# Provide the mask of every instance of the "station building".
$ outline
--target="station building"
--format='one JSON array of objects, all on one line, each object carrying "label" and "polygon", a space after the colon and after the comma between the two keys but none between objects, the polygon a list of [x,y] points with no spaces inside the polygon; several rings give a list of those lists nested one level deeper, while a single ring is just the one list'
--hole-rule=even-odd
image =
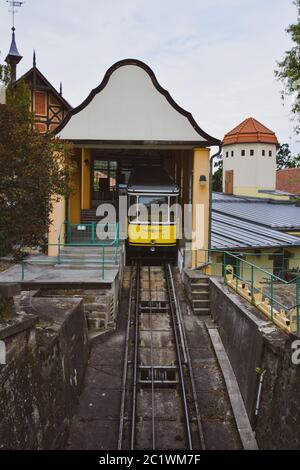
[{"label": "station building", "polygon": [[[64,220],[68,220],[71,224],[79,224],[96,219],[96,208],[103,202],[118,205],[119,188],[127,185],[130,174],[135,167],[142,166],[147,172],[147,165],[156,168],[159,177],[161,167],[173,178],[180,190],[180,201],[182,205],[191,203],[190,223],[193,231],[196,231],[196,208],[198,204],[202,207],[201,227],[202,249],[207,249],[209,244],[209,214],[210,146],[220,146],[220,141],[203,131],[189,112],[180,107],[166,90],[161,87],[153,71],[144,63],[138,60],[128,59],[114,64],[106,73],[102,81],[79,106],[71,110],[57,128],[56,133],[61,139],[72,142],[75,149],[76,169],[72,183],[74,190],[68,201],[62,200],[55,206],[53,221],[49,234],[50,254],[57,254],[54,245]],[[191,265],[195,265],[195,253],[189,253],[185,260]],[[198,260],[205,254],[198,252]]]}]

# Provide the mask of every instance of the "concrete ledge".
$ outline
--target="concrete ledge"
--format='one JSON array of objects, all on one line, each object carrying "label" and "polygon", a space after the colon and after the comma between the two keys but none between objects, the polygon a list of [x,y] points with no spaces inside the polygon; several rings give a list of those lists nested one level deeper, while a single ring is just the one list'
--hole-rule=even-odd
[{"label": "concrete ledge", "polygon": [[23,290],[35,290],[48,288],[55,289],[108,289],[112,287],[113,281],[69,281],[54,281],[44,280],[46,281],[38,280],[34,280],[32,281],[23,281],[21,284]]},{"label": "concrete ledge", "polygon": [[24,314],[24,315],[20,314],[10,320],[6,322],[0,323],[0,340],[2,340],[26,330],[34,326],[38,322],[38,318],[34,315]]},{"label": "concrete ledge", "polygon": [[253,433],[248,417],[247,413],[239,388],[236,378],[227,355],[218,331],[216,327],[212,327],[206,324],[207,329],[219,363],[226,385],[231,405],[240,437],[244,450],[258,450],[258,446]]},{"label": "concrete ledge", "polygon": [[14,296],[19,295],[21,291],[21,287],[19,283],[0,283],[0,297],[8,298],[12,298]]}]

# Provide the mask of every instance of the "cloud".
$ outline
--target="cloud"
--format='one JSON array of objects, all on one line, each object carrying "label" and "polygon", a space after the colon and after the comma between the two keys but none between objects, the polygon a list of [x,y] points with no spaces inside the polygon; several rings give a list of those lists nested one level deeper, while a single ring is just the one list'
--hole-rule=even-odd
[{"label": "cloud", "polygon": [[[37,52],[38,66],[56,88],[62,79],[65,97],[74,105],[78,105],[100,81],[108,67],[118,60],[129,57],[139,58],[151,66],[163,87],[167,88],[180,105],[192,112],[203,129],[219,138],[246,117],[252,115],[274,130],[282,142],[287,141],[292,134],[293,125],[290,121],[288,109],[282,106],[280,98],[281,84],[277,83],[274,76],[276,63],[291,45],[285,30],[288,24],[296,20],[297,12],[291,0],[150,0],[63,0],[27,0],[21,8],[16,19],[18,48],[24,57],[19,66],[19,73],[24,73],[31,65],[33,47]],[[6,2],[2,1],[0,5],[0,48],[3,54],[0,59],[3,60],[10,43],[10,20]],[[290,142],[296,151],[295,136]]]}]

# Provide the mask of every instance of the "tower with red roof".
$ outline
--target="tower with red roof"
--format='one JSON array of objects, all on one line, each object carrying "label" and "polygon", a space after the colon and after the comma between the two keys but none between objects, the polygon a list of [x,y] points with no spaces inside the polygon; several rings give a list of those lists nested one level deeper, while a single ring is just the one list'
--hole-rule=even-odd
[{"label": "tower with red roof", "polygon": [[225,135],[223,141],[223,192],[229,194],[260,197],[268,197],[275,191],[276,177],[276,152],[278,144],[277,138],[274,132],[255,119],[251,117],[245,120]]}]

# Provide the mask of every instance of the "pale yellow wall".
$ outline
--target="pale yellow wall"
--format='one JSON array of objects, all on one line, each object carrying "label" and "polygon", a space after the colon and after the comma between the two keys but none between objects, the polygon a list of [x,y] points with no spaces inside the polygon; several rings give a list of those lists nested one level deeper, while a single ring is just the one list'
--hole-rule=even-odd
[{"label": "pale yellow wall", "polygon": [[81,205],[82,209],[90,209],[91,191],[90,179],[91,165],[91,150],[86,148],[82,148],[81,170],[82,174],[81,189]]},{"label": "pale yellow wall", "polygon": [[[254,264],[254,265],[271,273],[273,273],[274,259],[269,259],[269,255],[273,254],[276,250],[274,248],[269,250],[263,249],[265,254],[257,256],[253,255],[245,255],[244,259],[248,262]],[[300,247],[294,247],[292,248],[287,248],[287,252],[294,255],[288,259],[288,269],[300,268]],[[212,265],[211,270],[212,275],[217,276],[222,276],[223,273],[219,258],[220,254],[216,253],[212,253],[211,256]],[[251,267],[245,263],[241,263],[242,268],[241,273],[244,278],[250,280],[251,278]],[[254,272],[254,278],[255,282],[264,281],[267,276],[266,274],[255,269]],[[287,253],[285,256],[287,257]]]},{"label": "pale yellow wall", "polygon": [[75,224],[80,223],[81,196],[81,172],[82,158],[80,154],[80,159],[76,158],[76,162],[75,169],[71,176],[71,193],[69,197],[68,206],[68,221]]},{"label": "pale yellow wall", "polygon": [[57,256],[58,252],[58,237],[61,229],[61,241],[63,244],[64,240],[65,228],[63,222],[65,221],[66,209],[65,198],[60,198],[59,202],[55,202],[53,206],[53,210],[51,216],[52,223],[49,228],[48,237],[48,256]]},{"label": "pale yellow wall", "polygon": [[293,248],[289,248],[287,249],[288,253],[292,253],[293,255],[293,257],[289,258],[288,263],[288,265],[289,269],[298,268],[300,268],[300,247],[297,247]]},{"label": "pale yellow wall", "polygon": [[220,261],[221,256],[220,255],[220,254],[215,253],[211,253],[211,275],[216,276],[222,276],[223,274],[223,268],[222,261]]},{"label": "pale yellow wall", "polygon": [[[194,148],[193,167],[193,191],[192,195],[193,213],[192,229],[195,234],[196,232],[196,227],[201,234],[203,241],[202,249],[208,249],[208,237],[209,215],[209,178],[210,166],[209,161],[210,149],[206,148]],[[195,245],[193,245],[192,266],[198,265],[205,262],[206,256],[205,252],[202,252],[199,246],[197,256],[195,250]],[[196,219],[197,205],[202,205],[204,218],[200,220]],[[199,180],[200,175],[205,175],[207,181],[205,186],[201,186]]]},{"label": "pale yellow wall", "polygon": [[[272,274],[273,272],[273,263],[274,265],[273,259],[269,259],[268,255],[264,255],[254,256],[249,255],[244,257],[245,261],[246,261],[258,267],[259,268],[263,269]],[[245,263],[241,262],[240,267],[241,265],[241,277],[246,280],[251,280],[251,267]],[[255,282],[264,282],[268,278],[267,274],[255,268],[253,274]],[[271,249],[270,253],[274,252]]]},{"label": "pale yellow wall", "polygon": [[260,187],[240,187],[234,186],[234,195],[241,196],[246,196],[264,198],[278,200],[284,201],[289,200],[288,196],[281,195],[277,195],[259,192],[259,190],[274,190],[274,188]]},{"label": "pale yellow wall", "polygon": [[[268,260],[268,254],[260,256],[254,256],[249,254],[248,256],[246,255],[243,259],[248,262],[271,273],[273,273],[273,260]],[[223,267],[219,259],[220,257],[220,253],[212,253],[211,257],[212,263],[211,273],[215,276],[223,276]],[[246,280],[251,280],[251,267],[245,263],[240,262],[241,270],[241,277]],[[257,282],[263,281],[268,275],[258,270],[254,269],[254,281]],[[270,250],[270,254],[274,251]],[[266,250],[265,253],[269,253]]]},{"label": "pale yellow wall", "polygon": [[287,232],[288,234],[298,237],[300,237],[300,232]]}]

